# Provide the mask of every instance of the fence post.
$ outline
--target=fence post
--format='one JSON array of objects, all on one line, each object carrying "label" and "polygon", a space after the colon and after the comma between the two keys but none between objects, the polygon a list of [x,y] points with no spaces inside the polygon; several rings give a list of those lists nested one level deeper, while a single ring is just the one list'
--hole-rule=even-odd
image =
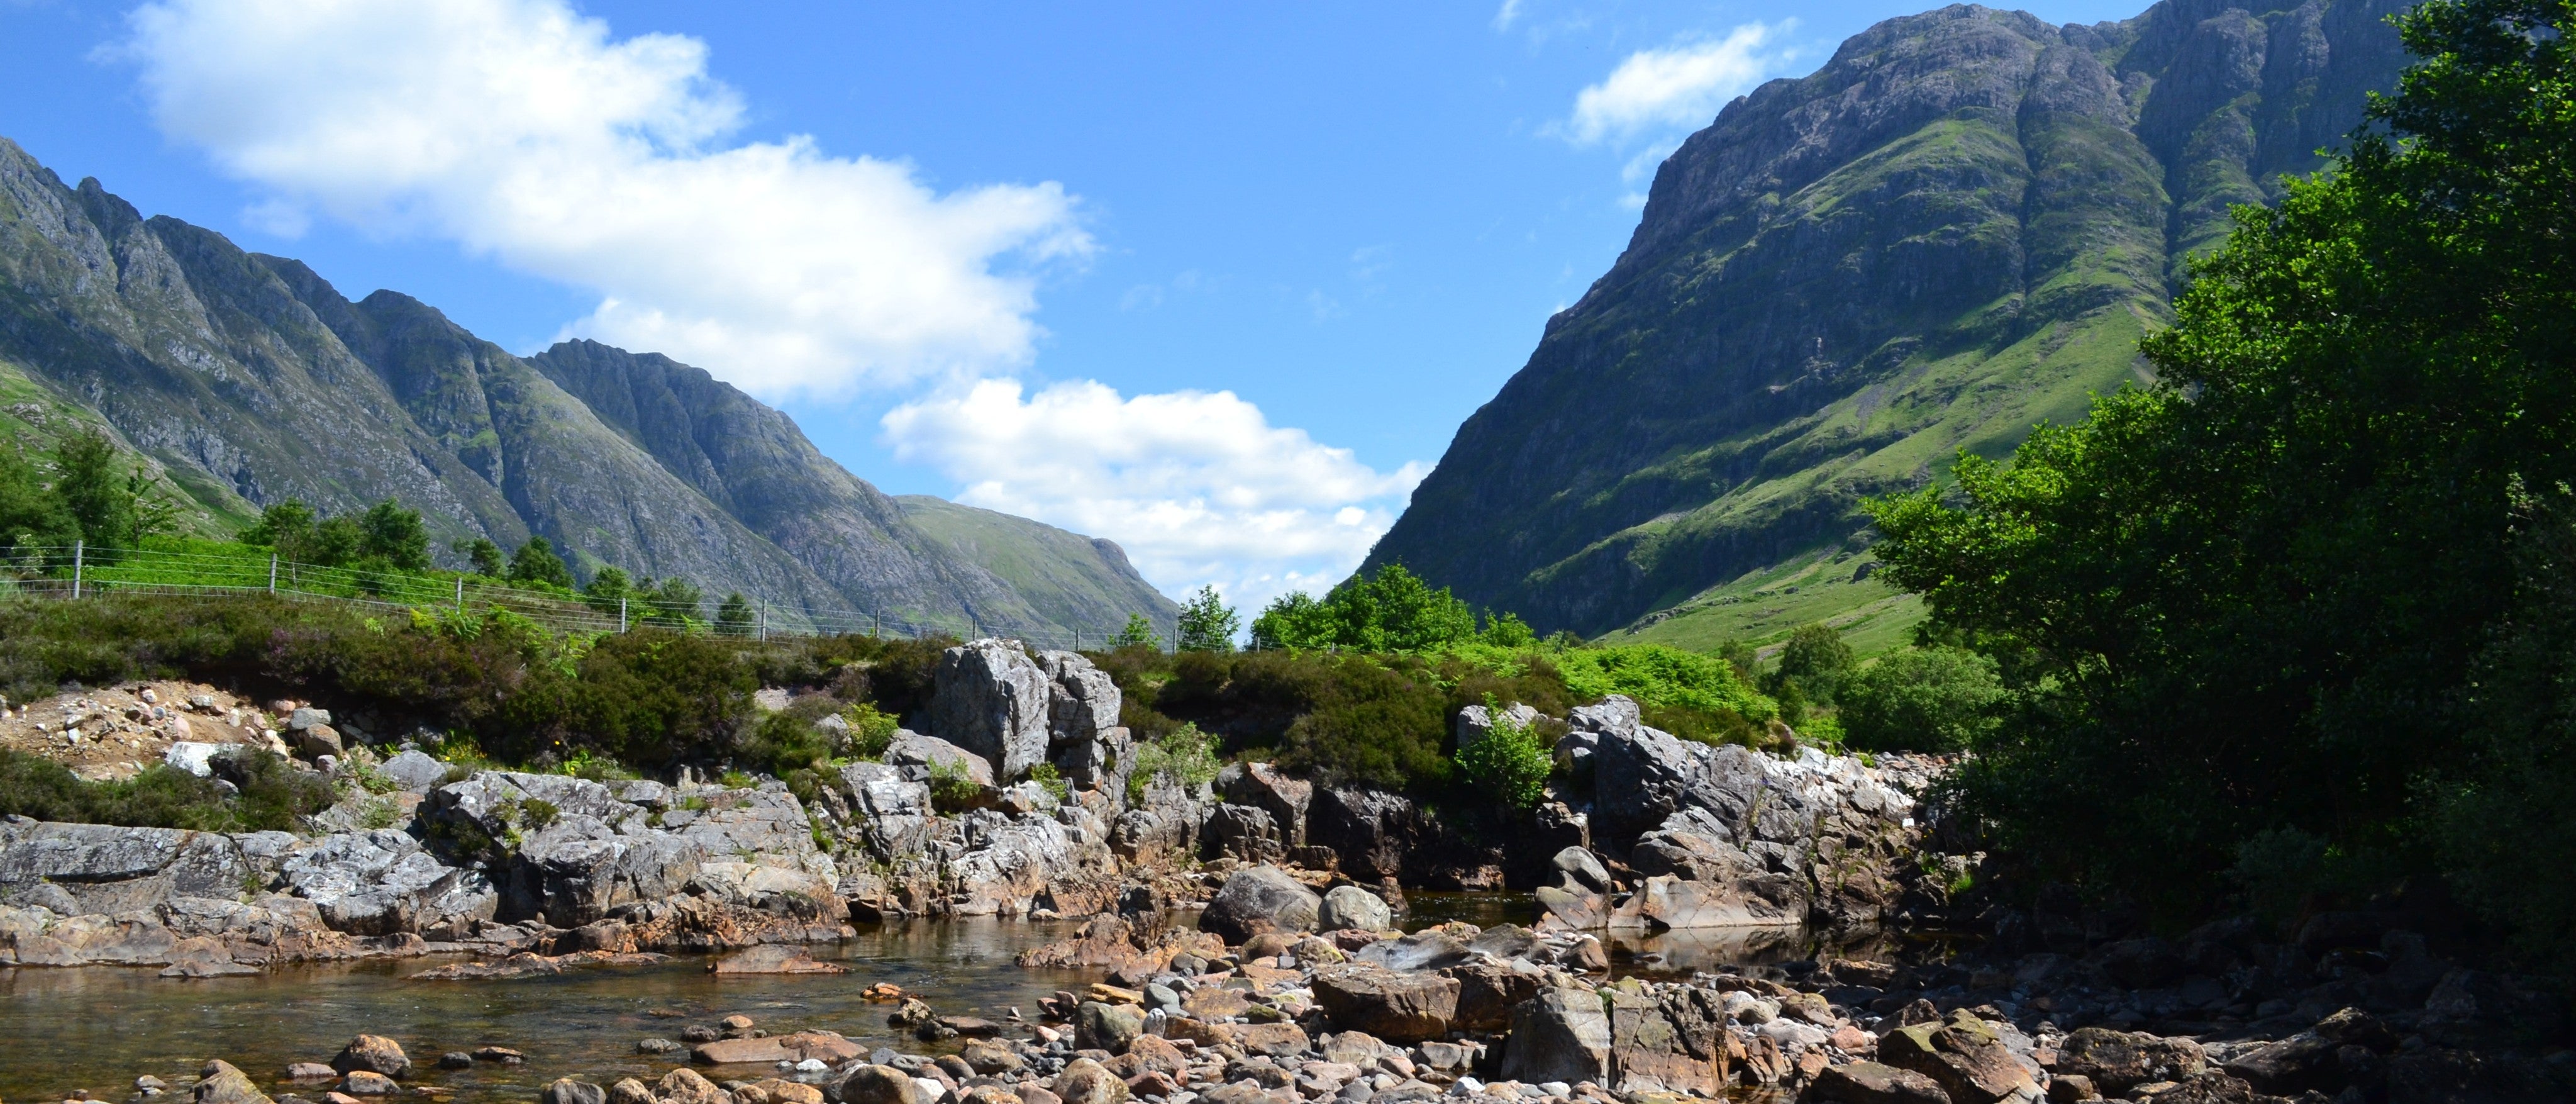
[{"label": "fence post", "polygon": [[278,557],[273,552],[269,565],[267,590],[270,596],[274,596],[276,592]]},{"label": "fence post", "polygon": [[455,581],[455,609],[461,615],[464,610],[464,579],[460,574]]},{"label": "fence post", "polygon": [[75,550],[75,565],[74,586],[72,594],[73,598],[78,599],[82,594],[85,552],[85,539],[76,539]]},{"label": "fence post", "polygon": [[759,605],[759,619],[757,641],[766,642],[767,610],[767,604],[764,599]]},{"label": "fence post", "polygon": [[628,631],[628,598],[620,597],[620,613],[619,632],[622,634]]},{"label": "fence post", "polygon": [[1073,650],[1078,653],[1081,649],[1081,640],[1079,627],[1078,626],[1073,629]]}]

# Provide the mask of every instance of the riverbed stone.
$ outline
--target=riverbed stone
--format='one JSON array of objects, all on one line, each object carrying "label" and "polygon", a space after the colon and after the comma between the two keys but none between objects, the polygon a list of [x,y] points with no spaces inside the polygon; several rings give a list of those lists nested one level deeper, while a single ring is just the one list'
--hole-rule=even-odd
[{"label": "riverbed stone", "polygon": [[2197,1043],[2187,1038],[2169,1038],[2088,1026],[2072,1032],[2060,1045],[2056,1073],[2085,1076],[2104,1096],[2125,1096],[2137,1085],[2163,1081],[2180,1081],[2206,1068],[2206,1055]]},{"label": "riverbed stone", "polygon": [[608,1104],[657,1104],[657,1099],[648,1086],[638,1079],[630,1077],[621,1079],[609,1087]]},{"label": "riverbed stone", "polygon": [[1822,1071],[1801,1099],[1838,1104],[1952,1104],[1951,1099],[1938,1083],[1923,1074],[1870,1061],[1860,1061],[1829,1067]]},{"label": "riverbed stone", "polygon": [[814,959],[809,948],[794,945],[768,944],[750,948],[723,957],[710,964],[709,973],[735,975],[764,974],[846,974],[846,966]]},{"label": "riverbed stone", "polygon": [[836,1083],[829,1095],[837,1098],[840,1104],[922,1104],[922,1094],[912,1078],[901,1070],[885,1065],[872,1064],[860,1066]]},{"label": "riverbed stone", "polygon": [[1129,1089],[1123,1082],[1098,1062],[1088,1058],[1077,1058],[1067,1064],[1050,1086],[1052,1092],[1065,1104],[1117,1104],[1130,1098]]},{"label": "riverbed stone", "polygon": [[274,1104],[247,1075],[226,1061],[214,1060],[202,1067],[200,1082],[192,1089],[193,1104]]},{"label": "riverbed stone", "polygon": [[1324,894],[1319,909],[1318,927],[1325,931],[1353,929],[1375,932],[1388,930],[1393,924],[1392,911],[1381,896],[1355,885],[1346,885],[1333,888]]},{"label": "riverbed stone", "polygon": [[1104,1050],[1114,1055],[1125,1053],[1144,1026],[1144,1010],[1132,1005],[1087,1001],[1080,1005],[1075,1016],[1076,1048]]},{"label": "riverbed stone", "polygon": [[596,1084],[565,1077],[549,1083],[540,1091],[540,1104],[608,1104],[608,1089]]},{"label": "riverbed stone", "polygon": [[1611,1034],[1609,1018],[1598,995],[1590,989],[1550,987],[1515,1008],[1501,1072],[1505,1078],[1535,1084],[1553,1081],[1606,1083],[1609,1079]]},{"label": "riverbed stone", "polygon": [[1445,1036],[1456,1017],[1461,983],[1452,978],[1426,973],[1401,973],[1369,964],[1349,964],[1318,971],[1311,985],[1317,1002],[1339,1031],[1359,1030],[1393,1043],[1411,1043]]},{"label": "riverbed stone", "polygon": [[1888,1065],[1921,1073],[1939,1083],[1955,1104],[1992,1104],[1998,1100],[2035,1094],[2037,1089],[2028,1069],[2002,1044],[1994,1028],[1963,1010],[1944,1023],[1926,1023],[1897,1028],[1881,1038],[1878,1048],[1879,1060]]},{"label": "riverbed stone", "polygon": [[1216,894],[1198,920],[1199,929],[1216,933],[1230,943],[1238,943],[1264,931],[1299,932],[1315,930],[1322,899],[1278,867],[1263,865],[1234,872]]},{"label": "riverbed stone", "polygon": [[[346,1074],[338,1085],[338,1091],[359,1097],[399,1095],[401,1089],[392,1078],[382,1074],[364,1070],[358,1070]],[[572,1102],[568,1101],[563,1104],[604,1104],[604,1101]]]},{"label": "riverbed stone", "polygon": [[344,1075],[360,1071],[370,1072],[396,1078],[407,1076],[413,1065],[397,1041],[383,1036],[362,1034],[353,1038],[330,1063],[334,1070]]},{"label": "riverbed stone", "polygon": [[664,1074],[656,1084],[657,1095],[667,1104],[727,1104],[729,1096],[705,1077],[686,1067],[677,1067]]}]

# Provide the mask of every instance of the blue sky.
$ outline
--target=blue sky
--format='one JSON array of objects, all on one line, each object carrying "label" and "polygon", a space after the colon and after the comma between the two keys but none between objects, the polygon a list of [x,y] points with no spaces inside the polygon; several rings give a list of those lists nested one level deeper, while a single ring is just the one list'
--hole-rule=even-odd
[{"label": "blue sky", "polygon": [[[175,0],[149,5],[0,0],[0,130],[70,181],[93,175],[144,210],[216,228],[247,248],[303,258],[353,298],[383,286],[415,295],[519,353],[576,333],[697,363],[787,409],[828,454],[888,491],[938,493],[1120,540],[1155,584],[1175,593],[1209,582],[1249,605],[1292,587],[1326,587],[1355,564],[1465,418],[1523,363],[1548,314],[1576,299],[1623,247],[1657,160],[1759,79],[1810,73],[1843,37],[1922,2],[1775,3],[857,4],[577,3],[554,0]],[[2054,22],[2127,18],[2140,1],[2032,4]]]}]

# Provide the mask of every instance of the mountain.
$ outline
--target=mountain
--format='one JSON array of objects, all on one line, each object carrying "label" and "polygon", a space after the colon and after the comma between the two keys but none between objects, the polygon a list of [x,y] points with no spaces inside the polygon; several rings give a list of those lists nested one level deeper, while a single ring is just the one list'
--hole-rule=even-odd
[{"label": "mountain", "polygon": [[2136,339],[2165,322],[2190,257],[2225,238],[2229,204],[2263,202],[2360,122],[2368,90],[2389,88],[2406,58],[2385,18],[2396,0],[2168,0],[2125,22],[2053,27],[2028,14],[1961,5],[1883,22],[1850,39],[1812,76],[1772,81],[1732,103],[1661,165],[1627,250],[1578,302],[1551,318],[1529,363],[1467,421],[1367,564],[1403,563],[1475,604],[1517,611],[1542,630],[1633,631],[1689,644],[1783,632],[1798,618],[1848,620],[1901,618],[1905,601],[1867,577],[1862,497],[1924,485],[1961,449],[2000,457],[2038,421],[2082,418],[2090,395],[2145,377]]},{"label": "mountain", "polygon": [[962,505],[931,496],[895,496],[907,520],[937,541],[940,548],[956,560],[974,563],[1002,579],[1029,602],[1036,614],[1055,624],[1088,626],[1110,624],[1122,627],[1128,612],[1146,612],[1164,640],[1176,639],[1177,608],[1143,582],[1116,542],[1077,534],[1013,515]]},{"label": "mountain", "polygon": [[[0,138],[0,432],[40,444],[83,424],[103,427],[152,462],[154,478],[192,504],[190,523],[205,533],[227,533],[265,505],[293,497],[335,514],[391,496],[422,512],[443,556],[452,540],[485,536],[508,548],[541,534],[565,550],[583,576],[611,563],[637,575],[686,577],[715,595],[735,590],[797,610],[853,609],[909,620],[1041,630],[1114,631],[1132,610],[1168,622],[1177,611],[1124,561],[1077,540],[1078,563],[1047,563],[1059,543],[1018,542],[989,566],[910,520],[904,507],[822,456],[788,417],[693,367],[588,342],[568,342],[524,360],[478,338],[417,299],[381,290],[353,303],[299,261],[242,251],[221,235],[168,217],[146,218],[91,179],[69,188],[14,144]],[[1045,581],[1032,595],[1014,585],[1017,575]]]}]

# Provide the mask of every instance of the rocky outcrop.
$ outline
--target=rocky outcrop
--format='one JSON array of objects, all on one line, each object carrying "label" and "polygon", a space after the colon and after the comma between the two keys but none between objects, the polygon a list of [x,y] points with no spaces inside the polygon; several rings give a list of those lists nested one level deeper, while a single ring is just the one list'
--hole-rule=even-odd
[{"label": "rocky outcrop", "polygon": [[1024,776],[1030,767],[1047,761],[1055,683],[1018,642],[986,638],[946,649],[936,671],[930,721],[933,734],[986,760],[992,767],[995,781],[1005,783]]}]

